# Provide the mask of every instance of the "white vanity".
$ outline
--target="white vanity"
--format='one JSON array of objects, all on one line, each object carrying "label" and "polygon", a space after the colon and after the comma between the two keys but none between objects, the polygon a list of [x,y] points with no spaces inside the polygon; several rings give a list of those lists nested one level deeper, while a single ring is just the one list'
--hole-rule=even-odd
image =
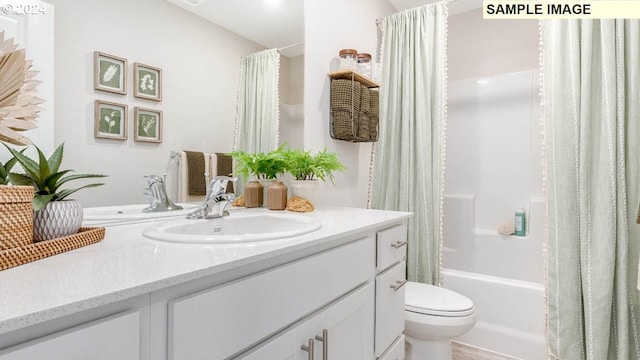
[{"label": "white vanity", "polygon": [[139,234],[152,223],[108,227],[106,238],[100,243],[36,262],[0,272],[0,360],[44,359],[145,360],[235,359],[400,360],[404,358],[404,292],[407,213],[345,208],[326,208],[307,214],[322,222],[322,227],[314,232],[285,239],[239,244],[214,245],[165,243],[144,238]]}]

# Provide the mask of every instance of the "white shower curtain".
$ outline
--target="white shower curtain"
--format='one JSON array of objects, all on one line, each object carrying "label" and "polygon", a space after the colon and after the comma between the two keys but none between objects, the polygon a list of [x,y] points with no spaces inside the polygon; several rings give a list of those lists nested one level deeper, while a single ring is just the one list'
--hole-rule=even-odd
[{"label": "white shower curtain", "polygon": [[543,23],[543,58],[545,150],[547,209],[547,331],[551,358],[600,360],[609,359],[640,360],[640,306],[636,287],[640,238],[640,225],[635,224],[640,188],[640,20],[552,20]]},{"label": "white shower curtain", "polygon": [[[279,83],[280,53],[275,49],[270,49],[246,56],[241,58],[239,91],[238,96],[236,126],[233,150],[239,150],[251,153],[262,152],[268,152],[277,148],[279,140],[278,132],[279,124]],[[243,186],[240,180],[237,187],[237,193],[241,195]]]},{"label": "white shower curtain", "polygon": [[393,14],[383,20],[382,67],[382,78],[380,90],[380,138],[373,150],[373,173],[370,194],[370,207],[376,209],[411,211],[415,216],[409,220],[408,240],[407,275],[409,280],[435,284],[440,284],[441,225],[444,149],[444,136],[446,105],[446,50],[447,6],[445,1]]}]

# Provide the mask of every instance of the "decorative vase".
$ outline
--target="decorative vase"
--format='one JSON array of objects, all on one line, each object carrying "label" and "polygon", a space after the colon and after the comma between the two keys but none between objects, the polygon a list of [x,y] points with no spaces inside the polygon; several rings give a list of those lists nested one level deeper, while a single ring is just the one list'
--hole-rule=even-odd
[{"label": "decorative vase", "polygon": [[267,207],[268,203],[268,187],[277,179],[258,179],[259,183],[263,186],[263,195],[264,207]]},{"label": "decorative vase", "polygon": [[291,180],[291,188],[292,196],[297,196],[308,200],[315,205],[319,186],[319,181],[315,179],[313,180]]},{"label": "decorative vase", "polygon": [[275,181],[268,187],[268,208],[271,210],[284,210],[287,205],[287,196],[288,190],[287,186],[280,181]]},{"label": "decorative vase", "polygon": [[82,208],[79,202],[75,200],[63,200],[61,201],[52,201],[47,204],[45,208],[34,212],[33,240],[36,242],[58,238],[77,233],[80,229],[83,217],[83,213]]},{"label": "decorative vase", "polygon": [[245,184],[244,193],[245,207],[250,208],[259,207],[263,207],[264,195],[264,189],[262,185],[256,180],[251,180],[246,186]]},{"label": "decorative vase", "polygon": [[33,213],[32,204],[34,193],[34,189],[32,186],[0,185],[0,250],[5,250],[30,244],[33,242]]}]

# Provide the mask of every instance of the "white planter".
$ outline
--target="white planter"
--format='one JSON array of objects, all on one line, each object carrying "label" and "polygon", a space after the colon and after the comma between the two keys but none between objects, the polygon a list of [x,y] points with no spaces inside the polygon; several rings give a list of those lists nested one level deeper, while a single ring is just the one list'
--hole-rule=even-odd
[{"label": "white planter", "polygon": [[45,208],[38,211],[34,211],[33,226],[33,237],[34,242],[48,240],[65,236],[77,233],[81,226],[83,215],[82,207],[78,201],[74,200],[65,200],[61,201],[50,201]]},{"label": "white planter", "polygon": [[291,180],[291,190],[292,196],[298,196],[305,199],[309,200],[312,204],[316,205],[317,195],[319,187],[319,181],[314,179],[315,180]]}]

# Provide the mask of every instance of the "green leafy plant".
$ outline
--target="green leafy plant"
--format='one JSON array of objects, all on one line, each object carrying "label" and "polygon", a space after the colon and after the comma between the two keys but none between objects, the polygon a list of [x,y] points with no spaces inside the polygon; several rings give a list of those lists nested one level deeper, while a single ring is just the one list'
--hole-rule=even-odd
[{"label": "green leafy plant", "polygon": [[17,163],[17,158],[13,157],[4,164],[0,163],[0,185],[9,185],[10,181],[9,177],[9,173],[13,166]]},{"label": "green leafy plant", "polygon": [[295,149],[285,150],[285,156],[287,160],[287,171],[298,180],[308,180],[319,179],[324,181],[328,177],[333,183],[333,171],[342,171],[346,169],[339,160],[335,152],[327,152],[327,150],[319,151],[316,155],[312,155],[310,151],[306,151]]},{"label": "green leafy plant", "polygon": [[97,183],[89,184],[73,189],[59,189],[62,185],[70,181],[79,179],[104,177],[107,175],[93,174],[69,174],[74,170],[59,170],[63,157],[63,142],[48,159],[37,146],[34,146],[38,153],[38,162],[32,159],[22,153],[6,146],[25,171],[24,174],[10,172],[8,175],[12,183],[16,185],[27,185],[35,187],[35,194],[33,202],[33,206],[34,210],[41,210],[51,201],[60,201],[79,190],[104,185],[103,183]]},{"label": "green leafy plant", "polygon": [[245,153],[247,152],[237,150],[228,154],[236,160],[235,173],[236,174],[244,177],[245,179],[250,176],[255,176],[259,179],[275,179],[279,175],[285,173],[287,170],[287,162],[285,150],[281,147],[268,153]]}]

